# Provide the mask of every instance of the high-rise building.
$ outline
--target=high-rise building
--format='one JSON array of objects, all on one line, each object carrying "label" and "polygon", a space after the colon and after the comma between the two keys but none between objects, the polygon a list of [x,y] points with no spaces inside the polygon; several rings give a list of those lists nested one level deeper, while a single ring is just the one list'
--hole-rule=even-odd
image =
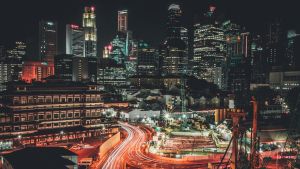
[{"label": "high-rise building", "polygon": [[168,8],[168,13],[167,30],[167,39],[169,39],[180,38],[181,32],[181,22],[182,12],[180,6],[177,4],[171,4]]},{"label": "high-rise building", "polygon": [[287,62],[286,65],[289,69],[293,69],[300,70],[300,50],[298,46],[300,45],[300,34],[297,34],[295,30],[289,30],[287,34],[287,38],[286,53],[286,58]]},{"label": "high-rise building", "polygon": [[126,33],[128,30],[128,11],[126,10],[120,10],[122,11],[118,11],[118,32],[121,32]]},{"label": "high-rise building", "polygon": [[72,66],[73,70],[72,73],[73,73],[72,77],[72,81],[87,81],[88,79],[88,63],[86,58],[80,57],[73,57],[73,62]]},{"label": "high-rise building", "polygon": [[267,59],[264,54],[264,51],[262,37],[259,35],[254,35],[252,36],[251,49],[251,83],[258,84],[264,84],[266,83],[268,78],[267,75]]},{"label": "high-rise building", "polygon": [[96,82],[97,78],[97,58],[89,57],[83,58],[85,57],[73,57],[72,72],[73,73],[72,80],[75,81],[81,81]]},{"label": "high-rise building", "polygon": [[193,60],[194,64],[193,71],[194,76],[200,79],[204,79],[217,85],[221,88],[224,88],[224,84],[225,78],[224,74],[225,58],[226,54],[225,45],[225,40],[224,31],[218,21],[216,20],[215,7],[211,6],[208,11],[209,12],[205,13],[203,21],[194,25],[194,51]]},{"label": "high-rise building", "polygon": [[97,75],[97,83],[102,85],[121,86],[126,85],[127,81],[127,78],[126,69],[124,65],[125,64],[119,64],[113,59],[107,58],[106,58],[99,60],[97,70],[98,70]]},{"label": "high-rise building", "polygon": [[39,53],[40,61],[53,63],[54,61],[54,57],[57,53],[57,35],[58,37],[57,30],[57,23],[52,21],[45,21],[43,20],[39,22]]},{"label": "high-rise building", "polygon": [[284,43],[283,45],[284,40],[283,31],[281,23],[278,21],[275,22],[270,24],[269,23],[268,30],[266,37],[266,46],[265,50],[267,59],[268,67],[269,65],[269,70],[271,70],[273,66],[280,66],[284,61]]},{"label": "high-rise building", "polygon": [[14,58],[21,61],[24,60],[26,53],[27,47],[26,43],[21,41],[17,41],[16,43],[15,41],[15,45],[12,49],[8,50],[7,49],[7,53],[6,57],[9,58]]},{"label": "high-rise building", "polygon": [[179,5],[175,4],[171,4],[168,9],[167,31],[167,36],[165,41],[160,51],[161,52],[161,56],[163,52],[162,61],[163,59],[162,68],[162,74],[165,75],[173,75],[186,74],[187,70],[188,61],[188,57],[185,43],[181,38],[181,20],[182,12]]},{"label": "high-rise building", "polygon": [[54,75],[54,63],[49,62],[33,61],[25,61],[22,68],[22,80],[28,83],[30,83],[34,81],[44,81],[44,79],[52,75]]},{"label": "high-rise building", "polygon": [[66,80],[68,81],[72,81],[73,71],[73,59],[74,55],[64,54],[60,55],[56,55],[55,58],[55,63],[54,61],[55,68],[55,76],[59,78],[60,79]]},{"label": "high-rise building", "polygon": [[85,34],[85,57],[97,57],[97,32],[96,19],[96,15],[95,10],[96,10],[94,6],[89,6],[91,7],[86,7],[84,8],[83,19],[83,27]]},{"label": "high-rise building", "polygon": [[13,81],[17,81],[21,79],[22,73],[22,71],[23,61],[26,54],[26,45],[24,42],[18,41],[19,42],[15,42],[15,46],[4,53],[4,48],[3,51],[3,57],[0,57],[0,91],[2,91],[6,89],[6,85],[4,83]]},{"label": "high-rise building", "polygon": [[83,28],[82,28],[77,25],[72,24],[68,24],[67,26],[66,24],[66,54],[71,54],[75,56],[82,57],[86,56],[85,55],[85,36]]},{"label": "high-rise building", "polygon": [[113,59],[119,64],[124,64],[126,60],[127,56],[126,55],[126,41],[124,37],[123,37],[122,34],[118,35],[112,40],[112,41],[110,45],[111,45],[111,51],[109,56],[110,56],[109,58]]},{"label": "high-rise building", "polygon": [[226,42],[225,48],[226,52],[226,60],[227,62],[224,73],[225,79],[227,86],[222,88],[235,92],[245,92],[249,90],[250,82],[249,80],[250,76],[250,68],[249,70],[250,62],[250,55],[251,51],[250,49],[249,32],[247,32],[243,29],[237,24],[233,23],[229,20],[222,24],[222,28],[224,31]]},{"label": "high-rise building", "polygon": [[159,61],[158,54],[154,48],[149,47],[149,46],[147,43],[143,42],[139,42],[138,52],[137,67],[137,74],[140,75],[151,75],[153,76],[158,75]]}]

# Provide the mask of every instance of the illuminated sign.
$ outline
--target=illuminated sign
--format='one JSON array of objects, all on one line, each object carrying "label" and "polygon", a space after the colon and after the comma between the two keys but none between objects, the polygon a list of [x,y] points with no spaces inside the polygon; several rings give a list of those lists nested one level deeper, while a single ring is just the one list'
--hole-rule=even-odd
[{"label": "illuminated sign", "polygon": [[72,24],[71,27],[73,29],[79,29],[79,26],[77,25]]}]

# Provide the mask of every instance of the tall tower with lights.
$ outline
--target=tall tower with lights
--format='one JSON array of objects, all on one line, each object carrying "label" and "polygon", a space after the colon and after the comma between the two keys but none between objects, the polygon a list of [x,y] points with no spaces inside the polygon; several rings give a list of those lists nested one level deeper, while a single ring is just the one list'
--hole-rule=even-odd
[{"label": "tall tower with lights", "polygon": [[121,32],[126,33],[128,30],[128,11],[126,10],[122,10],[118,11],[118,32]]},{"label": "tall tower with lights", "polygon": [[85,37],[85,57],[96,57],[97,55],[97,34],[96,19],[96,15],[95,10],[96,10],[94,6],[87,6],[84,8],[83,19],[83,26]]},{"label": "tall tower with lights", "polygon": [[41,61],[44,61],[49,63],[53,63],[54,61],[54,57],[57,53],[57,23],[52,21],[45,21],[43,20],[39,22],[39,56]]}]

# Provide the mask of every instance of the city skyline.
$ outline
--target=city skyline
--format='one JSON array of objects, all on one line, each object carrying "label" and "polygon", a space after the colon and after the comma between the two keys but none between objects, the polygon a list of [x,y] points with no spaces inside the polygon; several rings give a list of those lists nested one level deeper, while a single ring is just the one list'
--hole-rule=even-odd
[{"label": "city skyline", "polygon": [[0,168],[7,169],[40,168],[97,169],[170,168],[249,169],[268,168],[273,169],[300,168],[300,32],[300,24],[297,20],[298,11],[296,3],[290,1],[280,2],[260,2],[256,0],[245,2],[234,0],[151,0],[56,0],[40,2],[11,0],[3,3],[0,8],[0,19],[4,25],[0,29],[0,156]]},{"label": "city skyline", "polygon": [[[162,2],[154,1],[125,1],[119,2],[111,1],[90,1],[96,8],[98,33],[98,54],[114,35],[117,28],[117,10],[128,10],[129,30],[133,30],[135,38],[143,39],[152,45],[157,46],[161,43],[166,33],[165,26],[166,16],[166,9],[170,3],[177,3],[181,6],[183,13],[183,25],[190,29],[194,23],[194,19],[196,15],[202,15],[207,9],[210,4],[215,4],[218,12],[231,19],[243,26],[251,32],[257,32],[261,34],[265,32],[267,28],[266,24],[275,20],[280,19],[288,29],[294,29],[299,30],[300,24],[294,21],[292,16],[297,14],[296,5],[292,2],[288,3],[272,2],[272,5],[265,2],[252,1],[243,3],[240,2],[204,1],[199,2],[185,1],[186,2],[170,0]],[[76,24],[81,25],[83,8],[89,2],[81,0],[75,1],[67,1],[61,2],[57,1],[45,2],[37,2],[33,7],[30,2],[19,2],[23,5],[14,6],[15,14],[9,18],[5,17],[5,13],[9,13],[9,8],[4,8],[0,10],[1,18],[8,26],[2,27],[0,44],[11,44],[18,40],[24,40],[37,41],[37,37],[36,32],[38,28],[38,23],[41,19],[58,21],[58,53],[64,53],[65,45],[63,40],[65,33],[65,24]],[[4,2],[5,4],[1,7],[9,6],[13,6],[13,3],[19,1],[14,1]],[[22,25],[22,29],[20,30],[18,25]],[[14,32],[12,35],[5,32]],[[151,11],[155,8],[155,12]]]}]

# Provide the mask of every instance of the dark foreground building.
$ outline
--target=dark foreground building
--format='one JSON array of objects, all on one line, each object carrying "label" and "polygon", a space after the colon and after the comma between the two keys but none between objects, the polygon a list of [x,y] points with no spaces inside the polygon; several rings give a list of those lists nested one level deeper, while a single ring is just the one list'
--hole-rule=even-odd
[{"label": "dark foreground building", "polygon": [[78,158],[77,154],[73,153],[73,152],[61,147],[29,147],[31,148],[26,148],[7,154],[3,156],[3,169],[58,169],[76,169],[78,168],[77,164]]}]

